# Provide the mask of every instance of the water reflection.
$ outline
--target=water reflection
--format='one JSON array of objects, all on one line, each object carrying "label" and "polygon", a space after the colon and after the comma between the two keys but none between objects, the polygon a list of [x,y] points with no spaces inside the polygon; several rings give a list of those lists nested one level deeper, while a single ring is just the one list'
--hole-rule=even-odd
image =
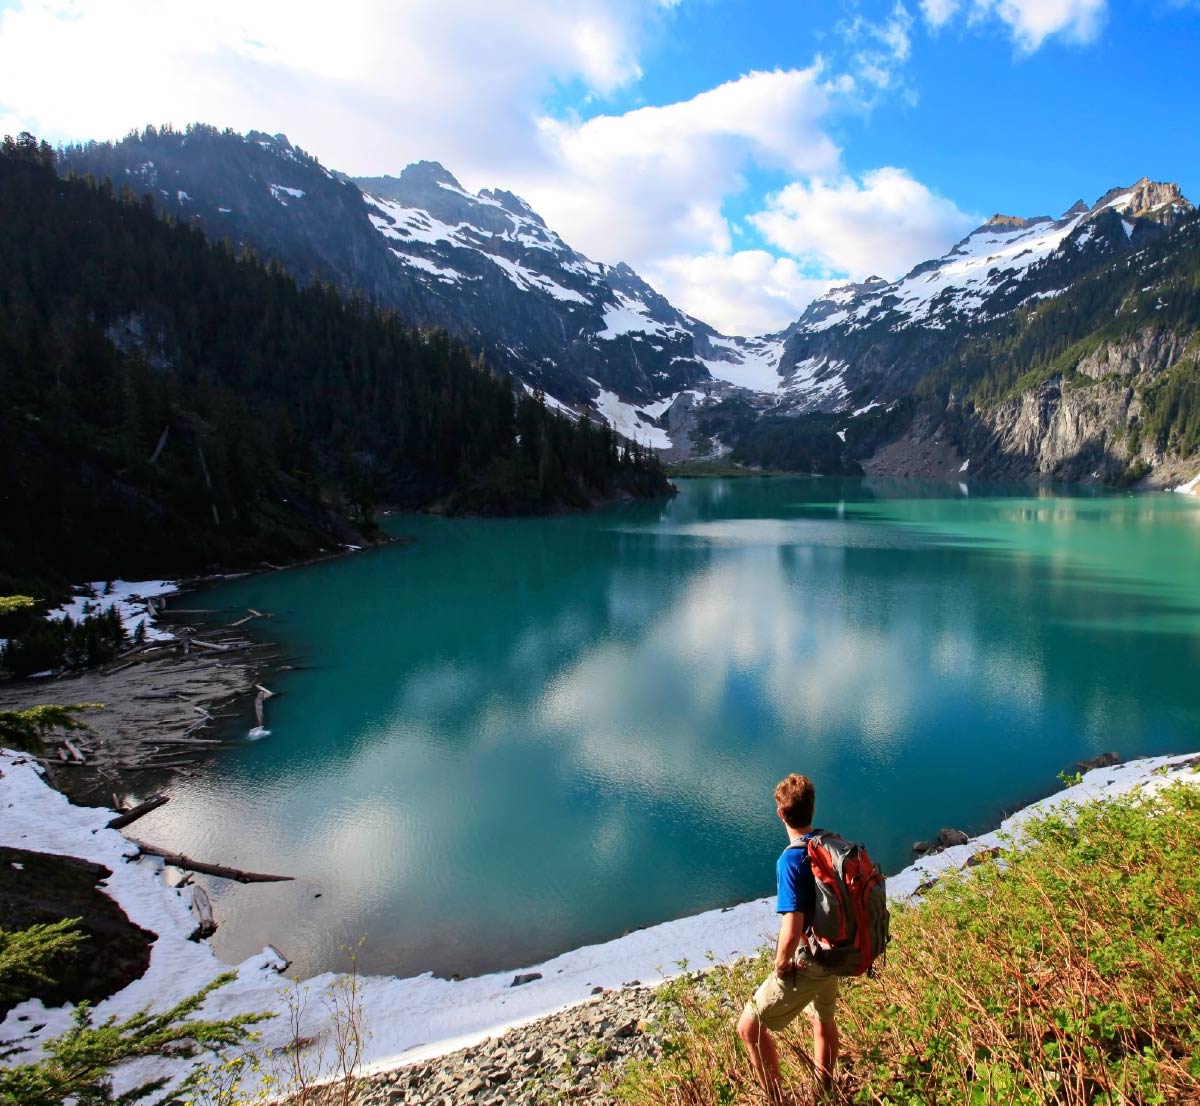
[{"label": "water reflection", "polygon": [[974,827],[1052,787],[1055,773],[1079,757],[1110,747],[1129,754],[1188,747],[1200,717],[1187,690],[1200,670],[1200,600],[1194,580],[1200,540],[1194,505],[1154,499],[1036,497],[1026,489],[938,486],[862,480],[690,482],[676,500],[577,517],[511,523],[399,518],[392,524],[418,540],[343,562],[231,583],[208,597],[213,606],[248,606],[277,612],[270,631],[318,664],[282,678],[268,740],[245,747],[184,784],[145,831],[161,843],[306,878],[295,886],[217,889],[221,950],[234,959],[275,940],[305,971],[338,964],[338,944],[366,932],[368,969],[466,973],[521,964],[638,926],[767,892],[777,843],[769,789],[782,772],[800,768],[820,780],[820,818],[868,840],[891,868],[906,862],[908,843],[949,822]]}]

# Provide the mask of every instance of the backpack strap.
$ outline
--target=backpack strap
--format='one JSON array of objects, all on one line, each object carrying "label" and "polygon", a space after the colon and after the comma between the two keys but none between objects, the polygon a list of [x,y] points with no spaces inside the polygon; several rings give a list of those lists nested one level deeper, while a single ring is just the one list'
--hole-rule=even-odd
[{"label": "backpack strap", "polygon": [[815,837],[826,831],[819,829],[813,829],[797,841],[790,842],[787,848],[803,848],[807,849],[809,842]]}]

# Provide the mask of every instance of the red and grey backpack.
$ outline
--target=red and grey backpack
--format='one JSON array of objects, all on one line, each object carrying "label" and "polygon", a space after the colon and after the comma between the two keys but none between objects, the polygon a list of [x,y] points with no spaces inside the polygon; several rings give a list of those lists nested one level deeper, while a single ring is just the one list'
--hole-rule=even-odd
[{"label": "red and grey backpack", "polygon": [[811,921],[811,930],[816,943],[815,960],[828,971],[841,977],[871,974],[874,961],[885,952],[889,938],[889,911],[887,905],[885,879],[863,845],[849,843],[834,832],[817,830],[789,847],[807,849],[816,890],[814,916]]}]

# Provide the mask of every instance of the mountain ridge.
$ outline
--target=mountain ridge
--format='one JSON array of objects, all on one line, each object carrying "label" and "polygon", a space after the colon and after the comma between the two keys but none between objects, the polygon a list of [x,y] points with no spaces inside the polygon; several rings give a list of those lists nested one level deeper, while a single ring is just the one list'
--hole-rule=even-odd
[{"label": "mountain ridge", "polygon": [[352,178],[326,169],[281,135],[220,133],[198,126],[184,134],[143,131],[115,145],[68,148],[65,163],[150,190],[160,210],[279,260],[292,274],[332,281],[423,326],[442,326],[481,352],[495,372],[506,372],[562,410],[596,413],[621,433],[674,459],[736,452],[739,443],[728,435],[727,405],[734,402],[759,417],[831,416],[896,405],[966,348],[1063,295],[1091,274],[1121,263],[1195,214],[1177,183],[1142,179],[1106,191],[1090,206],[1079,200],[1058,217],[996,214],[949,248],[892,281],[877,276],[836,286],[815,300],[783,331],[757,337],[727,336],[674,306],[627,265],[595,262],[568,245],[525,200],[499,187],[469,193],[443,164],[427,161],[408,166],[398,175]]}]

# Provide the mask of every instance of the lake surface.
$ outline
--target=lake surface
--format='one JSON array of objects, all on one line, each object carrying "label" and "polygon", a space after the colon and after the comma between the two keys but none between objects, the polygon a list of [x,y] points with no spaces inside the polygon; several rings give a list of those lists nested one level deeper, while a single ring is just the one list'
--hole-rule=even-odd
[{"label": "lake surface", "polygon": [[311,667],[273,677],[266,738],[242,743],[173,788],[173,801],[139,825],[139,836],[196,856],[299,877],[295,884],[242,886],[213,881],[218,952],[233,961],[274,942],[303,974],[346,965],[340,946],[367,936],[360,962],[370,972],[468,974],[523,965],[637,927],[768,894],[783,836],[773,811],[772,785],[790,770],[812,775],[818,787],[818,822],[867,843],[888,872],[908,863],[910,843],[950,824],[975,832],[1058,786],[1055,776],[1081,758],[1112,749],[1126,756],[1194,750],[1200,739],[1200,502],[1185,496],[1090,495],[904,482],[796,478],[681,482],[678,498],[547,520],[481,521],[392,516],[387,528],[415,540],[332,562],[229,582],[184,605],[274,613],[253,626]]}]

